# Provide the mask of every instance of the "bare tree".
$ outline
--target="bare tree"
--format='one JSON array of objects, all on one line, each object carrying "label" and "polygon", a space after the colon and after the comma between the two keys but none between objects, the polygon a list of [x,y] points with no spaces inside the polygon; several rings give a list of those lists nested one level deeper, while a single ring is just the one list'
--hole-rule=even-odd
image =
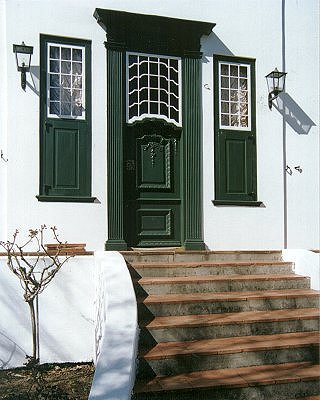
[{"label": "bare tree", "polygon": [[[7,256],[7,266],[19,279],[23,292],[23,297],[29,308],[32,332],[32,345],[33,349],[32,356],[26,355],[28,360],[26,365],[31,366],[39,363],[39,326],[38,303],[38,297],[52,280],[64,264],[72,255],[68,255],[65,250],[66,242],[64,244],[59,240],[56,227],[50,227],[56,246],[51,247],[52,250],[48,250],[44,243],[44,234],[47,227],[43,225],[38,229],[34,230],[30,228],[28,238],[22,245],[17,244],[18,230],[14,232],[12,241],[0,241],[0,246],[5,249]],[[32,254],[26,251],[32,246]],[[33,254],[33,258],[28,256]]]}]

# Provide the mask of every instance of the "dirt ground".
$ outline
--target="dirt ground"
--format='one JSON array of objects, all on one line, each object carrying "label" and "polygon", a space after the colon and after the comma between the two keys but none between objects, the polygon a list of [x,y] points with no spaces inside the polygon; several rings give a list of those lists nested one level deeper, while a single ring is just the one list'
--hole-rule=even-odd
[{"label": "dirt ground", "polygon": [[77,364],[45,364],[32,368],[19,368],[0,371],[0,400],[87,400],[90,390],[95,366],[91,363],[79,363]]}]

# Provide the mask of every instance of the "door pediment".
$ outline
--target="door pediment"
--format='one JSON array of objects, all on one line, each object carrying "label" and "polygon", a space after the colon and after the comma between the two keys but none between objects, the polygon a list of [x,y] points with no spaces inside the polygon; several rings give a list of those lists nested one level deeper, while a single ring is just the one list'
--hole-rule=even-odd
[{"label": "door pediment", "polygon": [[109,45],[116,44],[120,44],[131,50],[140,51],[151,51],[156,48],[158,53],[162,51],[165,54],[182,54],[185,52],[200,52],[200,40],[201,36],[210,34],[215,24],[208,22],[171,18],[160,16],[132,13],[106,9],[97,8],[94,13],[94,17],[107,34]]}]

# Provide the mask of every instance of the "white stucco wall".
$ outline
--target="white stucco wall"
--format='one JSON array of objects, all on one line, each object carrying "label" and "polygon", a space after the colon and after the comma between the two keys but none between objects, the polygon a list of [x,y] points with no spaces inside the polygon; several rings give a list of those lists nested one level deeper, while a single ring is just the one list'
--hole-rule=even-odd
[{"label": "white stucco wall", "polygon": [[[80,0],[76,2],[69,0],[0,0],[1,22],[0,53],[3,57],[0,66],[4,84],[0,92],[0,125],[1,129],[0,148],[4,148],[8,163],[0,160],[1,195],[0,208],[0,228],[5,236],[16,228],[30,228],[40,224],[55,225],[62,231],[69,242],[85,242],[89,250],[102,250],[107,235],[106,214],[106,143],[105,120],[106,98],[104,32],[92,16],[96,7],[206,21],[216,23],[213,33],[202,41],[203,59],[203,82],[209,89],[203,87],[203,188],[204,232],[205,243],[212,249],[257,249],[282,248],[285,244],[285,224],[284,207],[287,200],[287,247],[319,248],[319,140],[319,6],[317,0],[266,0],[241,2],[237,0],[166,0],[159,2],[144,0]],[[97,197],[100,203],[89,204],[55,203],[41,203],[37,201],[39,172],[39,98],[37,93],[39,69],[39,33],[82,38],[92,40],[93,127],[92,131],[93,145],[92,195]],[[256,58],[258,198],[265,205],[259,208],[214,206],[211,201],[214,197],[213,88],[213,74],[212,53],[223,53]],[[290,97],[287,106],[289,115],[295,112],[302,125],[309,119],[313,122],[307,135],[298,134],[290,118],[285,125],[287,163],[294,171],[293,176],[288,176],[286,200],[284,196],[283,145],[283,117],[275,108],[270,112],[267,103],[267,85],[264,77],[276,66],[281,70],[284,62],[287,73],[287,93]],[[11,44],[23,41],[34,46],[32,77],[28,74],[29,83],[35,82],[35,93],[29,86],[24,94],[21,88]],[[304,170],[301,174],[293,168],[298,165]],[[9,183],[6,191],[6,175]]]},{"label": "white stucco wall", "polygon": [[136,365],[136,357],[139,331],[138,326],[137,307],[136,298],[130,274],[124,259],[119,252],[99,252],[95,252],[95,268],[97,289],[96,294],[96,330],[95,334],[96,352],[95,364],[96,368],[89,397],[90,400],[126,400],[130,398],[135,379]]},{"label": "white stucco wall", "polygon": [[[94,256],[78,256],[68,261],[62,268],[53,280],[39,297],[40,354],[41,362],[67,362],[90,361],[94,359],[94,297],[95,293],[94,278]],[[28,305],[23,301],[23,292],[18,279],[6,266],[6,257],[0,257],[0,369],[22,366],[25,361],[26,354],[32,354],[32,348],[31,329]]]}]

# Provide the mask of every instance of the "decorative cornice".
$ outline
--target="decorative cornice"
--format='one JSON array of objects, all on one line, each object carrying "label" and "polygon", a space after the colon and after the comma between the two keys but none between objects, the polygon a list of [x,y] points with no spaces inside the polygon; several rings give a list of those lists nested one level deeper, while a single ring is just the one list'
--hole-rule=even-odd
[{"label": "decorative cornice", "polygon": [[203,55],[204,54],[200,51],[184,51],[184,56],[188,58],[199,59],[201,59]]},{"label": "decorative cornice", "polygon": [[108,42],[122,44],[128,49],[138,51],[150,51],[154,50],[168,54],[185,54],[185,52],[200,52],[200,40],[203,35],[209,35],[215,25],[214,23],[165,17],[161,16],[131,13],[120,11],[97,8],[93,14],[99,24],[106,32]]},{"label": "decorative cornice", "polygon": [[125,44],[120,42],[106,41],[104,43],[105,48],[110,50],[119,51],[124,51],[125,49]]}]

